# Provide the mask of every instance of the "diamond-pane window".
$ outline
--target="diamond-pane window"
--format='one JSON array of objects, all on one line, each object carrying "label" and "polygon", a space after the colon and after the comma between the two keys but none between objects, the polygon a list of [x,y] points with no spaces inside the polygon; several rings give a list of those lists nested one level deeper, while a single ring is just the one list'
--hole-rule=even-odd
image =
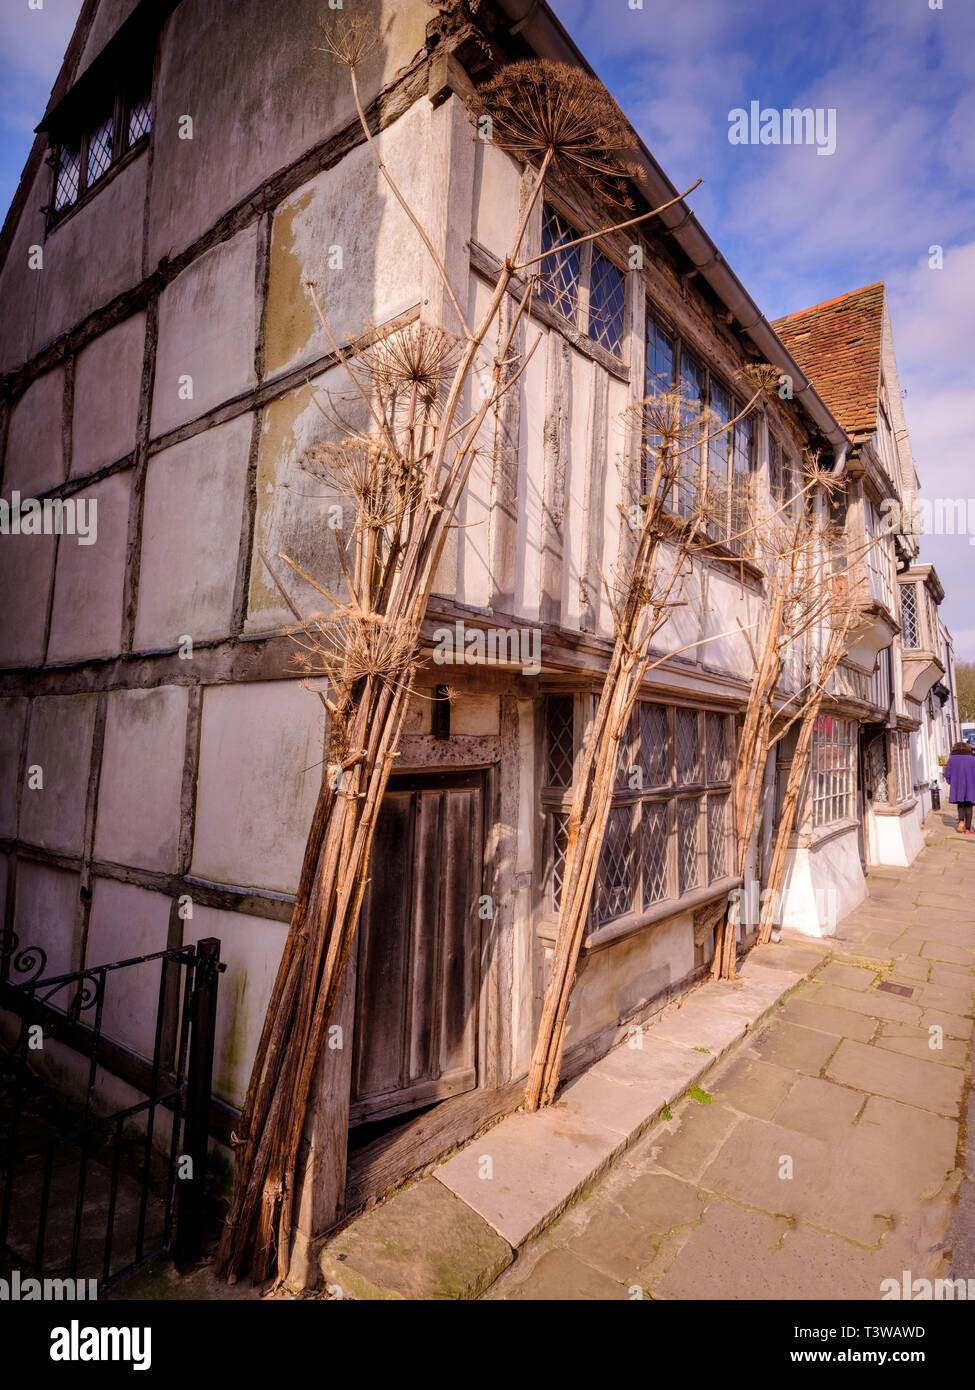
[{"label": "diamond-pane window", "polygon": [[683,893],[699,884],[700,869],[699,854],[699,799],[684,799],[677,802],[677,837],[679,892]]},{"label": "diamond-pane window", "polygon": [[667,848],[668,841],[667,826],[667,802],[647,803],[642,806],[641,841],[644,909],[668,897]]},{"label": "diamond-pane window", "polygon": [[552,877],[553,907],[557,912],[560,907],[566,864],[568,832],[568,814],[554,812],[551,816],[552,850],[553,873]]},{"label": "diamond-pane window", "polygon": [[696,711],[677,708],[675,712],[675,726],[678,781],[684,784],[701,781],[700,754],[698,731],[698,720]]},{"label": "diamond-pane window", "polygon": [[628,726],[620,741],[618,752],[615,785],[617,789],[626,789],[629,785],[630,772],[633,764],[631,748],[630,732]]},{"label": "diamond-pane window", "polygon": [[920,648],[920,641],[916,584],[908,583],[900,587],[903,642],[905,648]]},{"label": "diamond-pane window", "polygon": [[630,910],[632,891],[632,863],[631,810],[629,806],[611,807],[597,871],[595,894],[597,926],[601,926]]},{"label": "diamond-pane window", "polygon": [[662,785],[670,781],[670,764],[667,713],[664,706],[644,702],[640,704],[640,755],[645,787],[652,787]]},{"label": "diamond-pane window", "polygon": [[890,800],[888,784],[888,773],[886,749],[886,735],[880,734],[871,740],[866,749],[866,764],[868,777],[875,801],[886,802]]},{"label": "diamond-pane window", "polygon": [[109,116],[101,122],[90,134],[88,144],[87,175],[87,184],[90,188],[106,171],[111,163],[113,150],[113,118]]},{"label": "diamond-pane window", "polygon": [[151,123],[151,104],[150,97],[146,96],[130,104],[127,125],[127,143],[129,148],[149,132]]},{"label": "diamond-pane window", "polygon": [[706,716],[706,752],[707,780],[712,783],[730,780],[731,762],[727,745],[727,718],[723,715],[709,712]]},{"label": "diamond-pane window", "polygon": [[[701,445],[697,444],[692,447],[685,443],[681,445],[682,457],[676,495],[677,499],[676,509],[681,516],[688,517],[693,513],[700,500]],[[704,369],[682,350],[680,364],[680,390],[686,404],[682,409],[682,420],[686,423],[692,422],[695,403],[703,403],[705,384]]]},{"label": "diamond-pane window", "polygon": [[57,157],[57,170],[55,184],[54,205],[55,211],[60,211],[72,205],[78,197],[80,172],[80,150],[76,147],[70,147],[63,144],[58,146]]},{"label": "diamond-pane window", "polygon": [[710,883],[724,876],[727,872],[727,843],[729,795],[725,793],[720,795],[710,794],[707,801],[708,871]]},{"label": "diamond-pane window", "polygon": [[[675,358],[675,344],[673,338],[662,329],[649,312],[646,319],[645,396],[652,399],[665,392],[672,390],[674,382]],[[646,450],[643,460],[643,491],[647,490],[654,465],[655,453],[661,448],[662,438],[654,432],[647,432]]]},{"label": "diamond-pane window", "polygon": [[615,355],[619,356],[622,349],[624,322],[625,283],[623,274],[610,260],[598,251],[594,251],[591,265],[589,303],[589,336]]},{"label": "diamond-pane window", "polygon": [[540,293],[542,298],[566,318],[574,319],[578,302],[581,267],[579,246],[565,246],[579,237],[577,231],[549,205],[544,203],[542,225],[542,253],[546,253],[540,264]]},{"label": "diamond-pane window", "polygon": [[547,785],[566,789],[572,785],[573,775],[573,696],[549,696],[546,703],[547,711]]}]

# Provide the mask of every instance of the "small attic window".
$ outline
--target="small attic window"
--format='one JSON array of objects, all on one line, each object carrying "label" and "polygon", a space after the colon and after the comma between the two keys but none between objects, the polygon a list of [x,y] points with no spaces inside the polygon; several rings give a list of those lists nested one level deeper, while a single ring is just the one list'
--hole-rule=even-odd
[{"label": "small attic window", "polygon": [[97,185],[128,152],[147,142],[151,126],[151,103],[148,77],[143,83],[129,83],[107,96],[103,93],[99,104],[88,111],[76,113],[70,123],[74,128],[69,130],[67,118],[61,122],[53,150],[54,186],[52,202],[46,209],[52,222],[56,221]]}]

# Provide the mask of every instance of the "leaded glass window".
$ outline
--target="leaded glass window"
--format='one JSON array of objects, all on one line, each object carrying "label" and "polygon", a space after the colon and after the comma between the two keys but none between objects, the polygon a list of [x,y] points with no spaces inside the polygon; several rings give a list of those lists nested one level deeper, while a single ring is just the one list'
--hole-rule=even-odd
[{"label": "leaded glass window", "polygon": [[[670,902],[677,904],[683,894],[729,878],[733,824],[732,782],[734,757],[731,717],[718,711],[704,711],[638,699],[620,744],[613,797],[597,867],[591,919],[591,930]],[[572,748],[587,736],[572,724],[586,708],[586,697],[550,694],[546,701],[543,802],[545,816],[550,910],[558,913],[563,886],[573,771]],[[595,696],[589,696],[589,714],[595,710]]]},{"label": "leaded glass window", "polygon": [[89,135],[87,155],[87,186],[91,187],[107,170],[112,160],[114,143],[114,117],[110,115],[98,123]]},{"label": "leaded glass window", "polygon": [[79,147],[62,144],[57,149],[56,164],[54,202],[55,211],[60,212],[72,205],[78,199],[80,177],[81,159]]},{"label": "leaded glass window", "polygon": [[589,302],[589,336],[598,343],[616,356],[621,355],[624,329],[625,282],[623,274],[608,258],[598,251],[593,251],[590,275]]},{"label": "leaded glass window", "polygon": [[581,268],[581,247],[565,245],[577,239],[579,234],[553,207],[546,203],[543,206],[542,229],[542,253],[546,253],[540,264],[540,293],[542,298],[565,317],[574,320],[578,304]]}]

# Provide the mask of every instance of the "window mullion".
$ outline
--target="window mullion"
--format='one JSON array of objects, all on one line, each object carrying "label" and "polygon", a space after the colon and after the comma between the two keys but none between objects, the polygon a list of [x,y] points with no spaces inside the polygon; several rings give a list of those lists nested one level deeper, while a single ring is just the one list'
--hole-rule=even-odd
[{"label": "window mullion", "polygon": [[593,247],[593,240],[587,240],[580,249],[580,271],[576,326],[582,334],[588,335],[589,331],[590,303],[590,281],[592,269]]}]

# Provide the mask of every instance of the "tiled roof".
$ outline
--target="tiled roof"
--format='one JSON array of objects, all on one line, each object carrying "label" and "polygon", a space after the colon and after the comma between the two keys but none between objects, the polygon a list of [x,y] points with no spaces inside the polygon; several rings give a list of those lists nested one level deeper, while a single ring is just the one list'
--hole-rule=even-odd
[{"label": "tiled roof", "polygon": [[884,293],[882,281],[772,322],[772,326],[845,431],[852,435],[874,433],[877,423]]}]

